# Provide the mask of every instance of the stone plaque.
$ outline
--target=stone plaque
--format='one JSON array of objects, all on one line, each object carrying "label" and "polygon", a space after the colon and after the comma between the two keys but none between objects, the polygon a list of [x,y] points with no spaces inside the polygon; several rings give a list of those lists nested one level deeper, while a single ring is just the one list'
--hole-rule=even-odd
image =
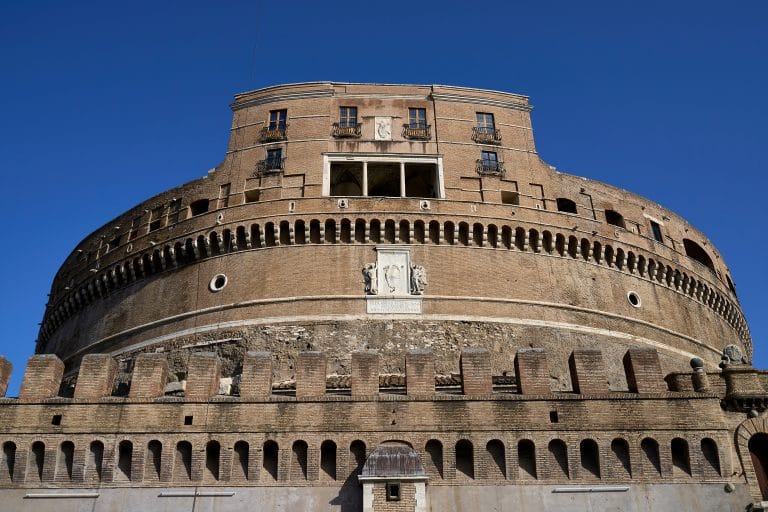
[{"label": "stone plaque", "polygon": [[408,248],[403,248],[377,247],[378,287],[378,296],[396,295],[405,296],[409,295],[410,271],[409,252]]},{"label": "stone plaque", "polygon": [[375,125],[374,130],[375,134],[375,140],[390,141],[392,140],[392,117],[381,117],[377,116],[375,119]]},{"label": "stone plaque", "polygon": [[367,313],[372,314],[422,314],[422,301],[421,297],[410,297],[406,298],[400,297],[367,296]]}]

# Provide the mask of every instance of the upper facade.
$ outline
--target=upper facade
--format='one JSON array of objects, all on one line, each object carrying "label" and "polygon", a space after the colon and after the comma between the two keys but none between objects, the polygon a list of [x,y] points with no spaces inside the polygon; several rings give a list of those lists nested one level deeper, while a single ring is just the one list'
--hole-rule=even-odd
[{"label": "upper facade", "polygon": [[[318,82],[269,87],[235,96],[230,140],[224,161],[206,176],[153,197],[99,228],[78,245],[56,275],[38,340],[37,351],[56,353],[72,369],[86,353],[130,354],[158,349],[175,350],[205,344],[285,351],[284,373],[290,373],[292,354],[307,348],[330,351],[338,369],[345,366],[353,349],[383,348],[385,368],[408,350],[428,341],[444,368],[453,367],[462,346],[495,344],[494,373],[510,371],[514,347],[530,345],[565,351],[591,343],[617,355],[637,343],[659,348],[664,371],[680,370],[694,356],[716,364],[725,345],[736,344],[751,356],[751,342],[728,268],[711,242],[679,216],[651,201],[612,186],[556,171],[539,157],[534,142],[527,96],[453,86],[357,84]],[[402,345],[378,346],[383,328],[401,330]],[[313,346],[301,346],[305,331]]]}]

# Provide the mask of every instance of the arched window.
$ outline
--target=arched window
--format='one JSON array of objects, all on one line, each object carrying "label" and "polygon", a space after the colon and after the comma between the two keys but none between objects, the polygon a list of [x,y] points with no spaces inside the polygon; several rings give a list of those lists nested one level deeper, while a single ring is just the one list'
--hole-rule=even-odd
[{"label": "arched window", "polygon": [[457,476],[463,476],[470,479],[474,479],[474,459],[473,446],[471,442],[467,440],[461,440],[456,443],[455,452],[456,466]]},{"label": "arched window", "polygon": [[249,444],[244,441],[238,441],[234,446],[233,478],[238,479],[247,480],[249,475]]},{"label": "arched window", "polygon": [[352,242],[352,232],[351,221],[345,218],[341,220],[340,229],[340,242],[343,243],[348,244]]},{"label": "arched window", "polygon": [[605,210],[605,214],[606,222],[609,224],[621,227],[622,228],[626,228],[624,219],[622,215],[618,212],[613,210]]},{"label": "arched window", "polygon": [[70,441],[65,441],[60,444],[55,477],[58,480],[71,480],[72,476],[74,452],[74,444]]},{"label": "arched window", "polygon": [[447,244],[452,245],[455,243],[455,228],[454,223],[449,221],[444,224],[444,237]]},{"label": "arched window", "polygon": [[288,245],[291,243],[290,228],[290,223],[287,221],[281,221],[279,227],[279,240],[281,245]]},{"label": "arched window", "polygon": [[275,234],[275,228],[273,222],[266,223],[264,228],[265,246],[267,247],[271,247],[276,245]]},{"label": "arched window", "polygon": [[499,440],[492,440],[487,443],[486,448],[489,459],[488,464],[488,477],[494,479],[506,479],[506,456],[504,443]]},{"label": "arched window", "polygon": [[220,454],[221,450],[219,441],[209,441],[206,446],[205,457],[205,461],[206,477],[213,480],[219,480]]},{"label": "arched window", "polygon": [[304,220],[297,220],[294,224],[294,231],[295,243],[302,245],[307,243],[306,232],[306,226]]},{"label": "arched window", "polygon": [[395,243],[396,239],[395,230],[395,221],[390,219],[385,221],[385,225],[384,234],[385,242],[390,243]]},{"label": "arched window", "polygon": [[418,220],[414,222],[414,239],[416,243],[420,243],[422,244],[426,242],[425,237],[425,225],[424,221]]},{"label": "arched window", "polygon": [[148,443],[147,448],[145,471],[145,479],[150,480],[160,479],[161,471],[162,449],[162,443],[157,440],[153,440]]},{"label": "arched window", "polygon": [[440,227],[439,222],[435,221],[429,221],[429,242],[433,244],[440,244]]},{"label": "arched window", "polygon": [[581,441],[580,446],[580,457],[582,472],[582,476],[587,477],[593,477],[600,478],[600,470],[599,449],[597,443],[591,439],[586,439]]},{"label": "arched window", "polygon": [[641,447],[644,457],[643,469],[646,476],[661,475],[661,466],[658,442],[651,438],[644,438],[641,443]]},{"label": "arched window", "polygon": [[356,476],[361,472],[366,460],[366,446],[364,442],[359,440],[355,440],[350,445],[350,472],[351,476]]},{"label": "arched window", "polygon": [[537,479],[536,455],[534,442],[532,441],[524,439],[519,441],[517,449],[518,453],[518,465],[519,471],[518,475],[521,480],[533,480]]},{"label": "arched window", "polygon": [[102,477],[104,446],[101,441],[94,441],[90,443],[85,468],[85,474],[87,478],[92,478],[98,481],[101,481]]},{"label": "arched window", "polygon": [[751,436],[748,442],[748,447],[751,459],[763,500],[768,500],[768,434],[760,432]]},{"label": "arched window", "polygon": [[369,234],[370,242],[375,243],[381,243],[381,224],[379,220],[373,219],[370,223],[370,232]]},{"label": "arched window", "polygon": [[310,220],[310,243],[317,244],[321,243],[321,237],[320,224],[319,220]]},{"label": "arched window", "polygon": [[306,442],[300,440],[294,442],[292,448],[292,455],[290,471],[290,480],[307,480],[307,461],[308,447]]},{"label": "arched window", "polygon": [[479,247],[483,247],[483,225],[479,223],[474,223],[472,229],[472,233],[473,245]]},{"label": "arched window", "polygon": [[721,476],[721,471],[719,453],[718,447],[716,442],[710,438],[704,438],[701,442],[701,448],[705,463],[704,466],[704,470],[705,474],[716,476]]},{"label": "arched window", "polygon": [[632,477],[631,470],[629,450],[629,446],[627,441],[618,437],[611,442],[611,451],[615,458],[617,463],[611,466],[616,468],[616,476],[623,477]]},{"label": "arched window", "polygon": [[465,246],[469,245],[469,225],[462,221],[459,225],[459,231],[458,236],[459,244]]},{"label": "arched window", "polygon": [[16,457],[16,447],[15,443],[8,441],[3,444],[2,459],[2,465],[0,468],[0,480],[12,481],[13,479]]},{"label": "arched window", "polygon": [[568,461],[567,448],[564,442],[559,439],[555,439],[549,442],[548,448],[550,456],[550,465],[553,478],[570,478],[569,472]]},{"label": "arched window", "polygon": [[324,480],[335,481],[337,476],[336,472],[337,460],[337,445],[333,441],[327,440],[321,444],[320,453],[320,464],[321,476]]},{"label": "arched window", "polygon": [[686,255],[692,259],[704,265],[714,272],[715,270],[712,260],[708,253],[698,244],[690,239],[684,238],[683,240],[683,244]]},{"label": "arched window", "polygon": [[27,480],[34,479],[34,480],[42,483],[45,460],[45,444],[40,441],[36,441],[31,445],[28,467]]},{"label": "arched window", "polygon": [[357,219],[355,222],[354,235],[354,239],[356,243],[366,243],[365,232],[366,223],[364,219]]},{"label": "arched window", "polygon": [[577,213],[577,207],[576,203],[572,200],[565,198],[557,198],[556,201],[557,206],[557,210],[560,212],[575,214]]},{"label": "arched window", "polygon": [[174,472],[174,479],[178,481],[189,481],[192,477],[192,447],[190,442],[186,441],[179,441],[176,446],[176,454]]},{"label": "arched window", "polygon": [[118,457],[117,470],[115,475],[117,480],[130,480],[132,467],[133,446],[131,441],[126,440],[119,442],[118,449]]},{"label": "arched window", "polygon": [[494,224],[489,224],[487,228],[487,237],[489,247],[498,248],[498,227]]},{"label": "arched window", "polygon": [[399,227],[399,240],[401,243],[408,244],[410,243],[410,223],[406,220],[401,220]]},{"label": "arched window", "polygon": [[279,449],[278,445],[275,441],[269,440],[264,443],[263,448],[263,457],[262,466],[265,475],[268,475],[271,479],[276,481],[278,478],[278,461]]},{"label": "arched window", "polygon": [[428,466],[428,475],[442,479],[444,474],[443,471],[443,447],[441,442],[437,440],[430,440],[426,443],[425,450],[428,456],[427,458]]},{"label": "arched window", "polygon": [[690,457],[688,444],[686,440],[679,438],[674,438],[671,443],[672,458],[673,468],[673,472],[678,475],[691,475]]}]

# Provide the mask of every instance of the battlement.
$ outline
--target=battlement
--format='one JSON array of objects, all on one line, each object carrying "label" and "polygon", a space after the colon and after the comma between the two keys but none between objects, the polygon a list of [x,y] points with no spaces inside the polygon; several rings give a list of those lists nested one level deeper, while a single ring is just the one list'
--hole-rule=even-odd
[{"label": "battlement", "polygon": [[[35,402],[71,396],[74,402],[89,401],[121,396],[127,399],[157,399],[167,395],[182,397],[187,401],[199,401],[228,396],[242,400],[261,401],[277,397],[294,397],[299,401],[348,396],[355,398],[375,399],[379,397],[402,395],[421,399],[439,396],[487,397],[516,395],[546,397],[553,394],[547,353],[541,349],[522,348],[517,351],[514,361],[515,375],[491,375],[491,354],[486,348],[464,348],[461,353],[459,371],[448,375],[436,374],[432,351],[423,349],[409,350],[405,359],[405,374],[379,374],[379,353],[371,350],[352,353],[350,375],[328,375],[326,355],[319,352],[301,352],[295,360],[295,378],[274,383],[272,355],[268,352],[247,352],[243,358],[241,374],[222,378],[219,357],[213,352],[197,352],[190,355],[185,380],[173,383],[166,358],[163,354],[140,354],[135,358],[128,391],[118,392],[116,386],[117,364],[113,358],[104,354],[88,354],[81,361],[72,393],[61,393],[64,365],[54,354],[33,355],[27,364],[18,401]],[[730,395],[757,395],[765,392],[767,382],[763,373],[743,364],[713,379],[708,379],[702,367],[693,373],[674,373],[663,377],[658,354],[655,349],[636,347],[628,349],[622,361],[629,389],[609,389],[602,351],[594,349],[577,349],[572,352],[568,361],[572,393],[557,391],[557,395],[601,396],[622,392],[635,394],[726,392]],[[0,391],[4,393],[11,374],[10,362],[0,357]]]}]

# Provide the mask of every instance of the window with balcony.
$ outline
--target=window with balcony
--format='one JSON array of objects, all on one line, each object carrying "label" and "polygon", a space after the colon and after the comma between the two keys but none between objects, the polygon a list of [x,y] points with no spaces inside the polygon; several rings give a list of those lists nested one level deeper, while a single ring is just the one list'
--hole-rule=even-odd
[{"label": "window with balcony", "polygon": [[431,137],[431,126],[427,124],[426,117],[426,108],[409,108],[409,123],[404,125],[403,137],[407,139],[420,140],[429,140]]},{"label": "window with balcony", "polygon": [[476,165],[476,169],[479,174],[486,174],[499,175],[503,173],[503,164],[498,159],[497,153],[492,151],[481,151],[481,159],[477,160]]},{"label": "window with balcony", "polygon": [[287,118],[287,109],[281,109],[279,110],[271,110],[269,116],[269,122],[268,126],[263,128],[261,132],[261,141],[265,142],[281,140],[286,140]]},{"label": "window with balcony", "polygon": [[495,127],[494,115],[491,113],[486,113],[478,112],[476,115],[476,125],[473,129],[472,137],[475,142],[487,144],[497,144],[501,142],[501,134]]},{"label": "window with balcony", "polygon": [[339,121],[333,125],[333,136],[339,138],[356,138],[361,136],[361,127],[357,120],[357,107],[349,107],[343,106],[339,108]]},{"label": "window with balcony", "polygon": [[282,148],[275,148],[273,149],[268,149],[266,153],[266,158],[257,164],[257,170],[260,174],[264,174],[278,172],[284,168],[284,160],[282,152]]}]

